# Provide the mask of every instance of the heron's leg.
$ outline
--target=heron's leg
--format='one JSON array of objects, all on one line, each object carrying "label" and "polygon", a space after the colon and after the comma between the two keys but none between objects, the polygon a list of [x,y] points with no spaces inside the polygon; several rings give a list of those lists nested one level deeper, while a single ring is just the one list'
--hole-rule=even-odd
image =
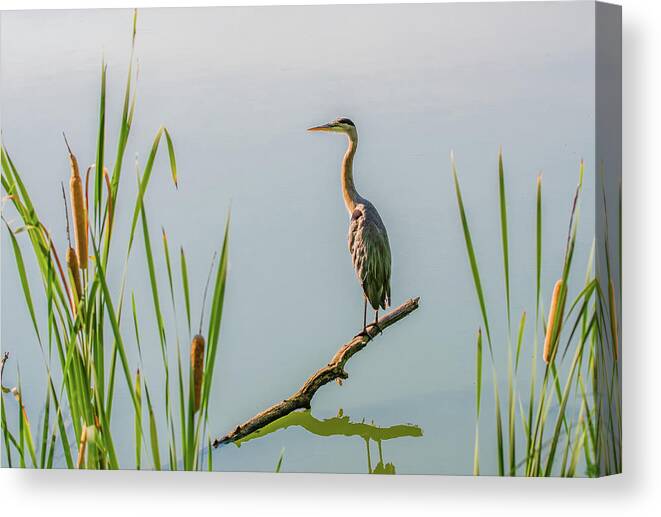
[{"label": "heron's leg", "polygon": [[367,336],[368,339],[371,339],[370,333],[368,332],[367,327],[367,298],[365,298],[364,306],[364,310],[363,329],[353,338],[361,336]]},{"label": "heron's leg", "polygon": [[377,308],[375,311],[375,321],[373,325],[375,326],[378,332],[378,333],[382,334],[383,332],[383,331],[379,325],[379,320],[378,315],[379,311]]}]

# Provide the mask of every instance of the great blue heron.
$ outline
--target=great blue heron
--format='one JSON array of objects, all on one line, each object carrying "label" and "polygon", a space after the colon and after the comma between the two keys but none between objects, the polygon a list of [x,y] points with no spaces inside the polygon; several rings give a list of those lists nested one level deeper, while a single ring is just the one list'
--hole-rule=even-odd
[{"label": "great blue heron", "polygon": [[390,305],[391,295],[390,281],[391,275],[391,254],[387,232],[379,213],[372,203],[358,194],[355,187],[353,177],[353,161],[357,148],[358,140],[356,126],[349,118],[339,118],[329,123],[310,128],[309,131],[321,131],[341,133],[347,135],[349,142],[341,167],[341,185],[345,205],[350,217],[348,240],[349,249],[355,271],[364,293],[365,302],[364,306],[363,333],[370,337],[367,328],[367,302],[375,311],[375,325],[378,330],[378,308],[386,309]]}]

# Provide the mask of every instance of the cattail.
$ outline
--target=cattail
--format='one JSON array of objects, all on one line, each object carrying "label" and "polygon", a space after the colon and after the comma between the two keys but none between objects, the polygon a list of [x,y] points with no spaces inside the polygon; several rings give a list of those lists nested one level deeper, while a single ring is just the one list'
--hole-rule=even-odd
[{"label": "cattail", "polygon": [[618,325],[616,312],[615,299],[614,287],[611,279],[609,279],[609,308],[610,322],[613,344],[613,357],[617,362],[618,356]]},{"label": "cattail", "polygon": [[82,287],[79,266],[77,256],[75,251],[72,247],[68,247],[66,253],[66,262],[71,276],[73,280],[74,292],[74,307],[77,307],[82,297]]},{"label": "cattail", "polygon": [[72,207],[74,234],[79,269],[87,269],[88,255],[87,228],[87,212],[84,199],[82,179],[80,175],[77,159],[71,150],[65,136],[65,141],[69,154],[69,159],[71,168],[70,185],[70,192]]},{"label": "cattail", "polygon": [[[560,331],[560,326],[562,317],[561,310],[561,298],[563,290],[563,280],[561,279],[556,282],[554,287],[551,304],[550,306],[543,352],[543,360],[548,364],[551,358],[553,352],[552,348],[554,344],[554,337],[558,335]],[[556,319],[558,319],[556,332],[554,334],[554,328],[556,325]]]},{"label": "cattail", "polygon": [[64,185],[63,182],[61,185],[64,204],[66,225],[66,233],[68,245],[65,258],[72,280],[74,291],[71,295],[72,303],[72,309],[75,315],[79,303],[82,297],[82,287],[79,266],[79,264],[76,253],[71,244],[70,233],[69,220],[66,196]]},{"label": "cattail", "polygon": [[[193,372],[194,392],[194,412],[198,411],[201,403],[201,390],[204,371],[205,340],[202,334],[202,330],[207,294],[212,272],[216,257],[214,252],[204,291],[200,318],[199,333],[193,338],[191,348],[191,364]],[[165,231],[163,233],[165,239]]]},{"label": "cattail", "polygon": [[204,369],[205,340],[201,334],[197,334],[192,340],[191,351],[191,361],[193,378],[194,394],[194,412],[198,411],[201,403],[201,392]]}]

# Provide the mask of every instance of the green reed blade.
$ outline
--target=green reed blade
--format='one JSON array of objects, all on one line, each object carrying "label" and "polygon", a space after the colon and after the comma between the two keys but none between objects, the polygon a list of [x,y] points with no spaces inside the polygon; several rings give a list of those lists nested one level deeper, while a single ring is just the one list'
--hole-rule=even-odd
[{"label": "green reed blade", "polygon": [[482,328],[478,329],[477,340],[476,367],[476,406],[477,410],[476,415],[478,419],[480,415],[481,403],[482,381],[483,348],[482,343],[482,333],[481,329]]},{"label": "green reed blade", "polygon": [[566,477],[574,477],[580,456],[581,449],[583,448],[584,441],[586,437],[586,431],[584,425],[584,416],[586,412],[586,405],[584,401],[581,405],[581,407],[574,437],[574,445],[571,454],[569,465],[566,472]]},{"label": "green reed blade", "polygon": [[2,145],[2,166],[5,174],[2,176],[3,186],[9,195],[20,194],[20,199],[24,205],[24,208],[13,199],[14,203],[17,209],[22,216],[26,225],[33,224],[38,220],[36,215],[36,211],[29,195],[28,191],[23,182],[5,147]]},{"label": "green reed blade", "polygon": [[[175,298],[174,284],[167,235],[164,228],[162,228],[162,240],[168,280],[172,309],[174,317],[175,339],[178,352],[180,349],[180,343],[178,331],[178,313]],[[173,419],[171,414],[168,410],[170,422],[170,457],[170,465],[176,465],[176,436],[175,436]]]},{"label": "green reed blade", "polygon": [[491,357],[493,358],[493,353],[491,341],[491,336],[486,307],[478,266],[475,254],[471,236],[465,211],[454,159],[452,159],[452,171],[458,206],[464,235],[466,248],[473,278],[474,284],[482,315]]},{"label": "green reed blade", "polygon": [[[138,195],[136,200],[132,219],[128,245],[128,250],[130,251],[133,241],[139,215],[142,209],[145,193],[150,180],[156,155],[161,137],[166,127],[161,126],[158,130],[154,139],[142,177],[139,181],[139,186]],[[176,171],[173,171],[173,177],[176,177]]]},{"label": "green reed blade", "polygon": [[[96,277],[99,279],[105,304],[107,308],[108,318],[110,322],[114,337],[114,348],[118,351],[124,373],[126,382],[134,407],[137,408],[137,402],[133,386],[132,376],[126,354],[123,340],[108,286],[103,266],[99,260],[96,260]],[[92,244],[96,256],[98,256],[98,249],[95,239],[91,236],[90,241]]]},{"label": "green reed blade", "polygon": [[515,373],[518,371],[519,361],[525,326],[527,316],[525,311],[523,311],[521,317],[517,337],[517,344],[515,360]]},{"label": "green reed blade", "polygon": [[500,149],[498,159],[499,189],[499,197],[502,249],[504,273],[506,297],[507,316],[508,322],[508,329],[511,324],[510,297],[509,262],[509,247],[507,213],[507,207],[504,178],[504,171],[502,149]]},{"label": "green reed blade", "polygon": [[31,427],[23,401],[22,388],[20,372],[18,374],[18,396],[19,414],[23,424],[21,430],[21,438],[27,446],[27,449],[34,469],[38,467],[34,443],[32,435]]},{"label": "green reed blade", "polygon": [[280,473],[284,457],[285,450],[284,446],[281,450],[276,466],[275,473]]},{"label": "green reed blade", "polygon": [[44,410],[44,414],[42,422],[41,441],[39,448],[40,454],[39,468],[44,469],[46,462],[46,454],[48,443],[48,429],[50,421],[50,406],[51,404],[49,387],[47,385],[46,392],[46,400]]},{"label": "green reed blade", "polygon": [[17,448],[19,455],[19,462],[20,468],[26,468],[25,455],[25,433],[24,429],[25,423],[23,416],[23,410],[22,405],[20,399],[20,390],[19,392],[18,403],[17,407],[18,411],[18,420],[19,424],[18,437],[18,442],[19,446]]},{"label": "green reed blade", "polygon": [[140,337],[136,305],[134,291],[131,294],[131,300],[132,312],[134,328],[134,333],[136,341],[136,346],[139,356],[140,362],[142,362],[142,355]]},{"label": "green reed blade", "polygon": [[542,177],[540,173],[537,178],[536,199],[536,269],[536,318],[539,318],[539,310],[541,295],[541,279],[542,257]]},{"label": "green reed blade", "polygon": [[172,177],[173,182],[176,188],[178,188],[177,168],[175,155],[173,143],[170,134],[166,128],[164,128],[164,132],[166,139]]},{"label": "green reed blade", "polygon": [[[195,465],[197,444],[196,445],[197,430],[195,424],[195,406],[194,383],[194,378],[192,365],[189,361],[188,376],[187,405],[187,427],[188,434],[186,437],[186,454],[187,462],[185,465],[185,470],[193,470]],[[199,427],[199,422],[203,419],[198,417],[198,429]]]},{"label": "green reed blade", "polygon": [[[207,452],[208,462],[208,472],[212,472],[213,470],[213,452],[211,436],[209,434],[207,442],[207,448],[208,454]],[[283,447],[283,451],[284,453],[284,449]]]},{"label": "green reed blade", "polygon": [[187,434],[186,418],[187,416],[185,408],[185,391],[183,377],[181,351],[180,343],[177,343],[177,366],[178,388],[179,402],[180,424],[181,430],[182,452],[184,456],[184,465],[188,465],[188,449],[185,444],[188,435]]},{"label": "green reed blade", "polygon": [[[99,112],[99,124],[95,167],[94,184],[94,202],[96,227],[100,228],[102,216],[102,198],[103,176],[105,137],[105,119],[106,97],[106,83],[107,65],[102,61],[101,78],[101,90]],[[96,256],[99,257],[98,253]]]},{"label": "green reed blade", "polygon": [[136,369],[135,388],[137,406],[134,412],[134,416],[135,420],[134,424],[135,430],[135,458],[136,470],[140,470],[141,466],[141,456],[142,434],[142,395],[141,382],[140,369]]},{"label": "green reed blade", "polygon": [[482,333],[480,328],[477,335],[476,366],[476,413],[475,436],[474,452],[473,471],[473,475],[478,476],[480,471],[479,466],[479,421],[481,406],[482,378],[482,365],[483,361],[482,356],[483,352],[482,339]]},{"label": "green reed blade", "polygon": [[159,447],[158,434],[154,412],[146,381],[144,385],[145,389],[145,393],[148,407],[150,436],[150,441],[152,454],[152,458],[155,470],[161,470],[161,464]]},{"label": "green reed blade", "polygon": [[125,151],[131,126],[132,110],[130,103],[131,94],[132,72],[135,46],[137,17],[137,9],[135,8],[133,16],[133,23],[130,54],[124,97],[120,126],[120,132],[118,140],[115,162],[111,178],[111,182],[113,197],[117,197],[118,190]]},{"label": "green reed blade", "polygon": [[[115,470],[119,469],[119,465],[112,437],[112,433],[105,430],[110,430],[110,422],[104,409],[103,402],[101,395],[95,388],[94,393],[96,401],[96,412],[99,418],[101,426],[100,439],[99,443],[100,453],[101,468],[105,468],[105,455],[107,454],[109,462],[109,468]],[[97,432],[97,436],[99,436],[99,432]]]},{"label": "green reed blade", "polygon": [[170,416],[169,422],[170,436],[169,447],[168,447],[170,467],[169,467],[171,471],[177,471],[177,461],[176,438],[174,428],[174,422],[171,414]]},{"label": "green reed blade", "polygon": [[[556,421],[546,465],[545,474],[547,476],[551,475],[555,453],[562,428],[565,412],[569,397],[572,381],[576,371],[576,367],[582,354],[585,340],[582,340],[577,349],[565,386],[564,390],[562,394],[561,403]],[[589,325],[591,328],[595,322],[595,317],[593,316]]]},{"label": "green reed blade", "polygon": [[205,357],[205,372],[203,382],[203,387],[200,412],[206,415],[208,411],[208,404],[220,334],[220,328],[223,310],[228,263],[229,245],[228,245],[231,216],[228,212],[225,228],[223,240],[214,288],[209,321],[208,342]]},{"label": "green reed blade", "polygon": [[171,300],[173,311],[175,318],[175,326],[176,328],[177,313],[176,308],[174,288],[172,271],[170,257],[167,235],[164,228],[162,226],[162,241],[163,247],[166,266],[166,270],[168,278],[168,282],[170,293]]},{"label": "green reed blade", "polygon": [[11,442],[18,450],[18,445],[15,439],[9,430],[6,415],[4,396],[4,392],[0,396],[0,424],[2,429],[3,437],[3,443],[5,447],[5,451],[7,462],[7,466],[12,469],[12,457],[11,453],[10,444]]},{"label": "green reed blade", "polygon": [[163,355],[163,361],[167,364],[167,355],[165,338],[165,327],[160,302],[160,298],[155,268],[146,212],[143,204],[141,211],[141,217],[144,240],[146,262],[148,267],[149,278],[153,305],[159,339],[161,344],[161,351]]},{"label": "green reed blade", "polygon": [[530,389],[528,407],[528,427],[526,435],[526,463],[525,470],[527,474],[531,471],[533,455],[535,446],[533,434],[533,426],[536,388],[537,380],[537,366],[539,343],[539,330],[541,295],[542,241],[543,243],[542,224],[542,175],[538,174],[536,184],[536,235],[535,239],[536,243],[535,249],[536,265],[535,323],[533,341],[533,348],[531,362]]},{"label": "green reed blade", "polygon": [[[520,396],[518,397],[519,407],[519,412],[522,426],[526,435],[529,433],[529,426],[524,409],[523,403]],[[517,468],[521,466],[522,465],[518,463]]]},{"label": "green reed blade", "polygon": [[112,414],[114,396],[115,380],[117,364],[118,355],[118,351],[117,347],[113,346],[111,354],[111,358],[110,369],[108,377],[108,387],[106,407],[106,412],[109,419]]},{"label": "green reed blade", "polygon": [[509,451],[509,476],[516,476],[516,412],[513,374],[512,361],[511,344],[508,344],[508,429]]},{"label": "green reed blade", "polygon": [[[66,429],[62,415],[62,409],[52,379],[49,378],[50,389],[56,413],[57,427],[58,429],[67,468],[72,469],[74,468],[74,464]],[[55,429],[53,432],[53,440],[55,437]]]},{"label": "green reed blade", "polygon": [[504,467],[504,444],[502,424],[501,408],[497,380],[497,375],[494,367],[492,368],[493,378],[494,399],[496,414],[496,424],[497,442],[498,474],[503,477],[505,472]]},{"label": "green reed blade", "polygon": [[180,247],[180,261],[181,269],[182,285],[183,289],[186,312],[189,335],[189,338],[191,338],[191,314],[190,295],[189,288],[188,271],[186,259],[183,247]]},{"label": "green reed blade", "polygon": [[170,400],[169,365],[165,327],[162,313],[157,279],[153,256],[146,211],[144,204],[142,204],[140,213],[142,226],[145,250],[145,257],[148,268],[153,307],[157,325],[157,329],[161,348],[161,356],[163,364],[165,378],[163,387],[165,402],[165,413],[166,421],[170,420]]},{"label": "green reed blade", "polygon": [[35,332],[40,345],[41,347],[41,339],[39,331],[32,297],[23,257],[20,247],[16,238],[7,221],[3,219],[12,243],[12,248],[14,255],[24,297]]}]

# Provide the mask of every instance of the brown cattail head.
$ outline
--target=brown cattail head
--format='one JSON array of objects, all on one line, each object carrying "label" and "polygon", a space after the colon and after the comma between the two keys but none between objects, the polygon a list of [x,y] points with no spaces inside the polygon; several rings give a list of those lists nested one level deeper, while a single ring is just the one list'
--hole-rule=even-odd
[{"label": "brown cattail head", "polygon": [[70,193],[72,208],[74,233],[79,269],[86,269],[88,260],[87,223],[87,212],[84,199],[82,179],[80,175],[77,159],[69,147],[67,142],[71,170],[70,183]]},{"label": "brown cattail head", "polygon": [[611,330],[613,347],[613,358],[617,361],[619,353],[618,332],[618,327],[617,314],[615,302],[615,296],[613,283],[611,279],[609,279],[609,313]]},{"label": "brown cattail head", "polygon": [[201,401],[201,391],[203,378],[204,368],[205,341],[202,335],[199,334],[193,337],[191,348],[191,362],[193,378],[195,412],[199,409]]},{"label": "brown cattail head", "polygon": [[561,279],[556,282],[554,287],[551,304],[550,306],[545,339],[543,353],[543,360],[548,364],[553,353],[553,349],[555,338],[560,332],[560,325],[562,317],[560,305],[563,291],[563,280]]},{"label": "brown cattail head", "polygon": [[79,266],[77,256],[75,251],[72,247],[68,247],[66,254],[66,262],[71,275],[74,288],[74,309],[77,305],[82,297],[82,287]]}]

